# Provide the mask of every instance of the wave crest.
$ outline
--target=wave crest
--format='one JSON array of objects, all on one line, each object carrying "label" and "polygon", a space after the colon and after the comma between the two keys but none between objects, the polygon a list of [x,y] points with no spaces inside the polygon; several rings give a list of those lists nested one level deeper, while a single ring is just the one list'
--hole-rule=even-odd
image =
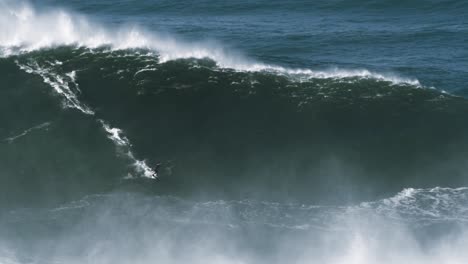
[{"label": "wave crest", "polygon": [[404,78],[391,74],[385,74],[374,72],[364,69],[354,69],[350,70],[336,68],[324,70],[298,69],[293,69],[257,62],[244,56],[239,52],[227,49],[214,41],[205,41],[193,43],[187,43],[167,34],[160,34],[153,32],[149,32],[137,26],[125,26],[115,29],[107,28],[95,22],[84,16],[58,9],[40,12],[30,5],[24,3],[18,4],[12,4],[8,1],[1,1],[2,10],[0,12],[0,56],[9,56],[41,49],[62,46],[71,46],[86,47],[92,49],[105,46],[113,50],[134,49],[146,49],[156,52],[160,62],[165,62],[184,58],[209,59],[215,61],[218,67],[234,69],[240,71],[265,71],[283,75],[292,76],[299,79],[323,78],[346,78],[350,77],[369,78],[396,83],[403,83],[420,86],[419,80],[410,78]]}]

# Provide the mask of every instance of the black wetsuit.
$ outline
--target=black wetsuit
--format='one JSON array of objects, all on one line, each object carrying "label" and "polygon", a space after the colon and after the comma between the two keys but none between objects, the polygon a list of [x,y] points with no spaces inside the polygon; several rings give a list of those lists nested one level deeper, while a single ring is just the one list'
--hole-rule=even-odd
[{"label": "black wetsuit", "polygon": [[156,177],[158,176],[159,170],[161,166],[161,163],[158,163],[154,168],[154,172],[153,176]]}]

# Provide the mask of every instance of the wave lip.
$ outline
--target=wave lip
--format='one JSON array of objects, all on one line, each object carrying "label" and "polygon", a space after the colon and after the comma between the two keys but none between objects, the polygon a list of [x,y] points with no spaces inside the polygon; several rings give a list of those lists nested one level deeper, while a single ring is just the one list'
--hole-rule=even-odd
[{"label": "wave lip", "polygon": [[384,74],[370,71],[366,69],[341,69],[336,67],[326,70],[317,71],[309,69],[290,69],[283,67],[264,64],[253,64],[252,66],[245,69],[247,71],[267,71],[276,73],[286,75],[294,76],[299,78],[299,80],[306,81],[310,79],[333,79],[356,78],[373,79],[390,82],[394,84],[407,84],[415,86],[421,86],[420,82],[416,79],[408,78],[404,78],[397,76],[393,74]]},{"label": "wave lip", "polygon": [[32,51],[60,46],[73,46],[91,48],[108,47],[113,50],[136,49],[145,49],[157,52],[160,63],[184,58],[207,59],[213,60],[218,67],[250,72],[259,72],[263,71],[288,76],[300,81],[305,81],[309,79],[348,78],[370,78],[382,81],[386,81],[396,84],[404,83],[416,86],[420,86],[419,80],[399,77],[393,74],[384,74],[362,69],[349,70],[336,68],[325,70],[293,69],[257,62],[244,56],[238,52],[227,49],[221,45],[213,42],[186,43],[171,36],[149,32],[136,26],[130,27],[121,27],[113,30],[93,22],[86,17],[58,9],[40,13],[31,6],[24,3],[20,5],[2,1],[0,5],[4,7],[0,11],[0,56],[9,56]]}]

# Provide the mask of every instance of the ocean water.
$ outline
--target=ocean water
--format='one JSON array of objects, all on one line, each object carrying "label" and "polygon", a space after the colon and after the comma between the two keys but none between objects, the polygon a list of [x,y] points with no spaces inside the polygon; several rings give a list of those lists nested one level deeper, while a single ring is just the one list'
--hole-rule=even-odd
[{"label": "ocean water", "polygon": [[126,0],[66,1],[50,0],[20,1],[0,0],[0,264],[41,263],[325,263],[329,264],[460,263],[468,262],[468,84],[468,2],[459,0],[244,1],[204,1]]}]

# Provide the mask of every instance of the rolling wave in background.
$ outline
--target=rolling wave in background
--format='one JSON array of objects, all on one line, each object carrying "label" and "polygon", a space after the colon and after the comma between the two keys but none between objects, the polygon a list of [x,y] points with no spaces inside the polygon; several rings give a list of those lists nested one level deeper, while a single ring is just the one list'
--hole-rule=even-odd
[{"label": "rolling wave in background", "polygon": [[[283,64],[264,63],[217,41],[192,41],[167,33],[158,33],[138,25],[112,26],[70,10],[40,7],[24,2],[0,1],[0,263],[222,263],[465,263],[468,257],[464,249],[467,244],[467,161],[468,103],[462,95],[422,84],[419,80],[391,71],[348,66],[289,67]],[[392,7],[366,0],[367,9]],[[275,9],[275,1],[258,9]],[[163,163],[156,176],[155,164]],[[200,6],[212,4],[201,0]]]},{"label": "rolling wave in background", "polygon": [[407,79],[385,74],[373,73],[365,69],[353,70],[347,70],[333,69],[325,71],[315,71],[307,69],[289,69],[279,66],[263,64],[248,59],[239,53],[227,50],[220,46],[210,42],[202,43],[184,43],[167,35],[159,35],[147,32],[136,26],[129,26],[112,31],[88,21],[85,17],[71,14],[61,10],[51,11],[39,14],[30,5],[23,5],[12,7],[4,3],[4,8],[2,12],[2,34],[0,38],[4,56],[60,46],[73,46],[93,49],[107,46],[110,50],[143,49],[156,52],[160,63],[184,58],[209,59],[215,62],[219,68],[229,68],[240,71],[268,71],[280,74],[297,75],[306,78],[332,78],[363,77],[379,79],[396,83],[407,83],[415,85],[420,85],[416,79]]}]

